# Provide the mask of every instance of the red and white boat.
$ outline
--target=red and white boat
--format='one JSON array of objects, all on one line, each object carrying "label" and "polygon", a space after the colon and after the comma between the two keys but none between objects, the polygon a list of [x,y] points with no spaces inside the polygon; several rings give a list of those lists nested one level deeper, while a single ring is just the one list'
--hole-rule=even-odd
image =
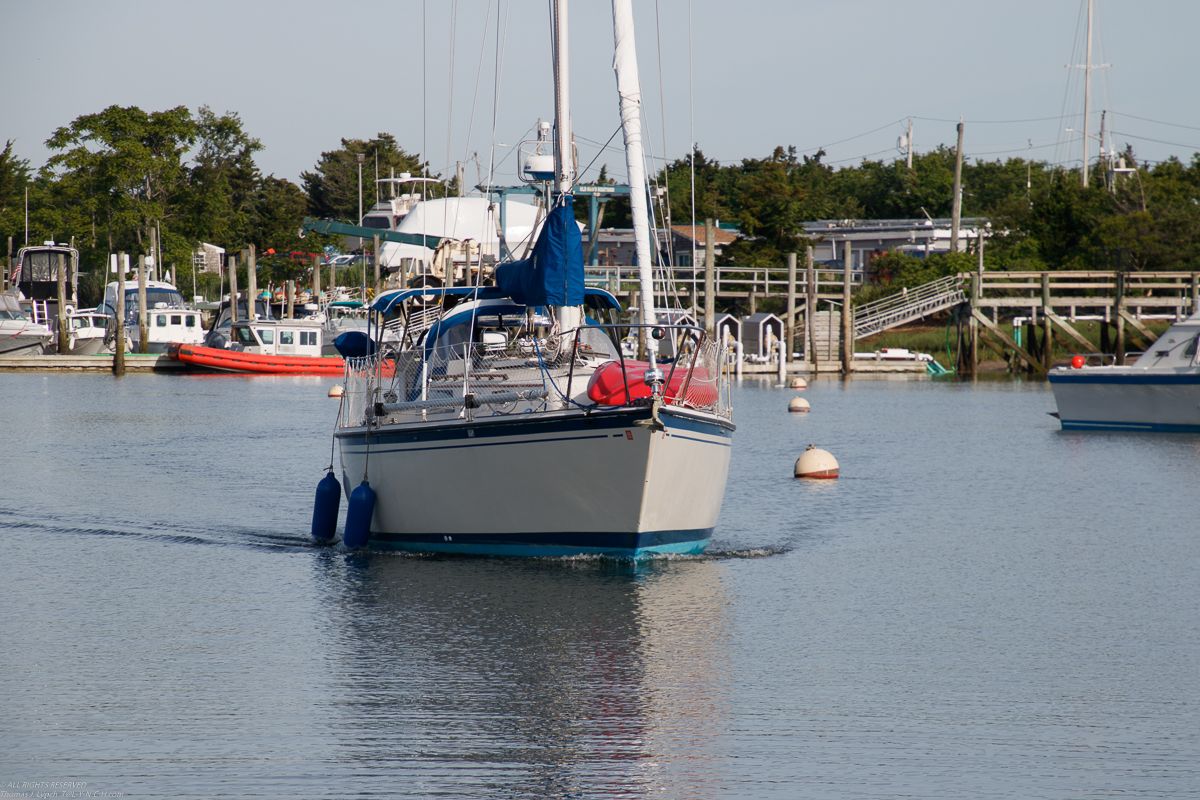
[{"label": "red and white boat", "polygon": [[345,363],[340,356],[321,356],[323,328],[318,320],[255,320],[235,323],[231,329],[231,342],[228,349],[176,343],[169,347],[168,354],[171,359],[190,364],[196,367],[245,374],[306,375],[342,376]]}]

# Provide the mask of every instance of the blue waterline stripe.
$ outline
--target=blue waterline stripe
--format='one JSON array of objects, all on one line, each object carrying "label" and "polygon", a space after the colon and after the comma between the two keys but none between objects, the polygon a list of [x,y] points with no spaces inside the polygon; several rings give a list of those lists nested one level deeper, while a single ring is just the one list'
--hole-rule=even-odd
[{"label": "blue waterline stripe", "polygon": [[1092,384],[1127,385],[1200,385],[1200,374],[1195,373],[1189,374],[1071,374],[1049,375],[1050,384]]},{"label": "blue waterline stripe", "polygon": [[1182,433],[1200,433],[1200,424],[1143,423],[1108,421],[1074,420],[1061,420],[1062,429],[1079,431],[1088,430],[1099,430],[1145,432]]}]

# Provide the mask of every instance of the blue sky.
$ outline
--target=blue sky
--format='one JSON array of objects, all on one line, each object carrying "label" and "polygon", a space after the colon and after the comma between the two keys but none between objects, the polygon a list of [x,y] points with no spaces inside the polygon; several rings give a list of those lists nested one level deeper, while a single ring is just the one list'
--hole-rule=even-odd
[{"label": "blue sky", "polygon": [[[38,168],[49,155],[43,144],[55,128],[116,103],[150,111],[182,105],[238,112],[247,132],[265,145],[257,160],[264,172],[294,180],[341,140],[391,132],[408,152],[423,152],[441,173],[464,159],[469,182],[494,158],[498,184],[515,183],[511,146],[530,135],[538,118],[553,116],[545,0],[403,0],[330,3],[313,0],[186,3],[113,0],[103,3],[2,0],[7,36],[0,57],[0,140],[15,139],[17,153]],[[1082,0],[844,0],[835,4],[784,0],[635,0],[639,57],[653,157],[680,158],[695,140],[707,156],[726,162],[768,155],[775,146],[793,145],[804,155],[824,146],[827,162],[850,165],[864,158],[890,160],[911,116],[918,152],[953,142],[959,116],[966,124],[964,152],[969,160],[1020,157],[1078,165],[1080,136],[1063,130],[1082,127],[1082,72],[1066,66],[1083,63]],[[1131,143],[1140,159],[1157,161],[1174,154],[1187,162],[1200,147],[1200,106],[1194,84],[1200,69],[1200,3],[1195,0],[1097,0],[1093,63],[1112,65],[1094,73],[1091,130],[1096,134],[1103,109],[1119,149]],[[625,173],[618,135],[608,153],[599,151],[618,126],[609,4],[577,0],[570,6],[572,115],[582,163],[606,164],[617,178]],[[493,93],[497,17],[503,21],[503,68],[498,103]]]}]

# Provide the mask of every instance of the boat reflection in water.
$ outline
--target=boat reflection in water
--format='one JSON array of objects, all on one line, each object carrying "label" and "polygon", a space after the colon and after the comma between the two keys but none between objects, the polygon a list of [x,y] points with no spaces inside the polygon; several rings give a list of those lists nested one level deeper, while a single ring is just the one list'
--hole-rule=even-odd
[{"label": "boat reflection in water", "polygon": [[719,562],[703,559],[661,562],[465,560],[366,555],[347,558],[332,553],[318,562],[318,582],[327,585],[329,634],[335,654],[332,668],[345,745],[336,752],[364,773],[411,771],[413,787],[426,794],[455,793],[468,785],[493,787],[495,796],[535,797],[649,795],[698,798],[719,796],[724,754],[720,739],[728,720],[729,628]]}]

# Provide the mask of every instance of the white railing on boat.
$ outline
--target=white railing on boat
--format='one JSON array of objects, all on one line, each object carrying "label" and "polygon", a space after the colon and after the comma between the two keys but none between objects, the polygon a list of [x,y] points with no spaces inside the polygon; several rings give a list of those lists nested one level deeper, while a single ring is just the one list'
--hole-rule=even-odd
[{"label": "white railing on boat", "polygon": [[[556,337],[524,337],[500,346],[482,343],[432,346],[427,356],[424,347],[347,360],[340,426],[427,420],[430,414],[473,417],[480,413],[500,415],[564,408],[603,408],[588,398],[588,383],[594,371],[608,363],[626,361],[600,326],[587,326],[567,334],[566,353],[560,353]],[[679,387],[663,402],[729,416],[728,380],[724,376],[725,351],[689,326],[655,326],[663,331],[679,328],[680,356],[673,362],[660,364],[667,385]],[[640,403],[636,396],[640,384],[625,388]],[[641,381],[640,373],[626,382]]]}]

